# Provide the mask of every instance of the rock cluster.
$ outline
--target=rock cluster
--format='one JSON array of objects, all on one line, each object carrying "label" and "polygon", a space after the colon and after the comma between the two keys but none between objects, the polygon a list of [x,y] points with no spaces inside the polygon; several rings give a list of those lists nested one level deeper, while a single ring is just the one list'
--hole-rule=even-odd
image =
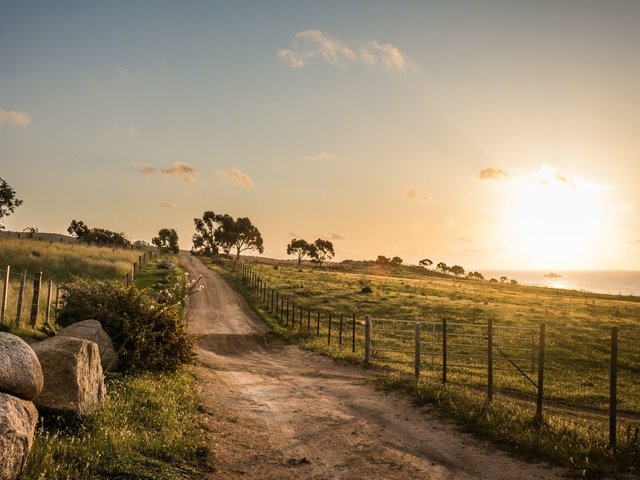
[{"label": "rock cluster", "polygon": [[0,459],[0,480],[11,480],[16,478],[20,475],[33,442],[34,433],[38,418],[38,413],[33,403],[43,389],[43,373],[38,359],[32,348],[18,337],[8,333],[0,332]]},{"label": "rock cluster", "polygon": [[103,372],[116,367],[118,359],[111,340],[96,319],[79,322],[61,330],[60,334],[30,346],[17,336],[0,331],[0,480],[14,480],[20,476],[32,445],[38,417],[36,406],[44,411],[51,411],[57,414],[70,415],[81,418],[99,411],[103,406],[106,393]]}]

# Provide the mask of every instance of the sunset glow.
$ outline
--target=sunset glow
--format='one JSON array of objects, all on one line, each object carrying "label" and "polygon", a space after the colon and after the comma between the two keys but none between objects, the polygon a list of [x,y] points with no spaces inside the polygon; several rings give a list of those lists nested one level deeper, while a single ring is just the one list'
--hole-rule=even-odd
[{"label": "sunset glow", "polygon": [[427,258],[472,269],[640,269],[640,134],[640,65],[634,45],[640,45],[640,3],[608,4],[574,0],[546,3],[468,2],[402,3],[355,1],[341,7],[304,2],[273,6],[272,2],[133,4],[72,2],[61,7],[47,1],[31,8],[18,1],[0,3],[0,172],[25,202],[4,224],[11,231],[35,226],[41,231],[64,233],[72,218],[126,234],[130,239],[150,240],[162,227],[176,228],[181,248],[190,248],[195,219],[207,210],[250,218],[263,234],[266,257],[284,258],[291,238],[334,240],[337,260],[400,256],[408,264]]}]

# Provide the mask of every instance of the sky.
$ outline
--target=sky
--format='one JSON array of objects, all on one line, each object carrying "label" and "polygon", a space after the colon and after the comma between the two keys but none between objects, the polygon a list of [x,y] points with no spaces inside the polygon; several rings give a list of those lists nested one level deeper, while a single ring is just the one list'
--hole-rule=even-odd
[{"label": "sky", "polygon": [[640,1],[540,0],[397,1],[89,2],[42,2],[1,0],[0,5],[0,174],[24,202],[3,224],[11,231],[35,226],[42,232],[64,232],[72,219],[148,241],[162,228],[176,228],[182,248],[190,248],[194,219],[207,210],[250,218],[264,237],[265,257],[284,258],[291,238],[332,240],[337,260],[400,256],[408,264],[424,258],[468,269],[640,269],[640,54]]}]

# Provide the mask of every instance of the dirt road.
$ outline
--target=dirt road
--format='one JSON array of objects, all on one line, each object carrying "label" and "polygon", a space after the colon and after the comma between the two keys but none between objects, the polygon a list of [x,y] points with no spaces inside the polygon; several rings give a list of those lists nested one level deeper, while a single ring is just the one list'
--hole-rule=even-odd
[{"label": "dirt road", "polygon": [[378,391],[364,382],[371,372],[359,366],[339,364],[330,359],[301,350],[295,346],[269,345],[266,326],[220,276],[189,255],[181,254],[181,262],[191,275],[202,275],[205,289],[189,299],[186,309],[190,332],[199,338],[199,373],[208,417],[209,433],[215,455],[212,478],[221,479],[491,479],[545,479],[562,478],[562,472],[541,464],[533,464],[509,457],[488,444],[478,442],[452,425],[436,418],[428,408],[417,408],[403,397]]}]

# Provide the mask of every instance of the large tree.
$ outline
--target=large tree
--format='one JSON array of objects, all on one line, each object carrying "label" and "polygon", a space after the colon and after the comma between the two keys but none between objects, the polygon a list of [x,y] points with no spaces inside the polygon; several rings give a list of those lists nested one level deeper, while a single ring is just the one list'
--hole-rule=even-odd
[{"label": "large tree", "polygon": [[90,229],[83,221],[76,221],[75,219],[71,221],[70,225],[67,229],[67,232],[71,235],[76,237],[81,240],[83,236],[89,233]]},{"label": "large tree", "polygon": [[152,239],[152,244],[160,249],[164,248],[173,253],[179,253],[178,235],[175,229],[163,228],[158,231],[158,236]]},{"label": "large tree", "polygon": [[5,217],[13,213],[15,209],[22,204],[22,200],[18,199],[15,191],[5,180],[0,177],[0,230],[3,230],[5,227],[1,223]]},{"label": "large tree", "polygon": [[120,232],[116,232],[101,228],[90,228],[82,221],[72,220],[67,230],[68,233],[77,237],[81,241],[88,244],[103,246],[126,248],[130,248],[131,244],[130,240],[126,238],[125,234]]},{"label": "large tree", "polygon": [[303,239],[293,239],[287,246],[287,255],[297,255],[298,259],[298,265],[300,265],[302,261],[305,257],[310,256],[313,251],[312,244]]},{"label": "large tree", "polygon": [[454,265],[449,269],[451,273],[458,277],[463,276],[465,272],[464,268],[458,265]]},{"label": "large tree", "polygon": [[312,246],[313,247],[310,255],[313,259],[313,261],[317,263],[319,268],[325,261],[329,260],[335,256],[335,253],[333,245],[331,241],[322,239],[317,239]]},{"label": "large tree", "polygon": [[195,218],[194,221],[196,231],[192,238],[194,250],[200,254],[212,256],[217,254],[219,249],[214,236],[215,231],[219,224],[219,215],[217,215],[212,211],[205,211],[202,218]]},{"label": "large tree", "polygon": [[238,260],[241,253],[250,250],[255,250],[262,254],[264,250],[263,241],[260,231],[252,223],[248,217],[240,217],[235,220],[227,214],[219,218],[220,224],[219,228],[213,233],[216,240],[226,253],[233,249],[236,251],[236,260]]}]

